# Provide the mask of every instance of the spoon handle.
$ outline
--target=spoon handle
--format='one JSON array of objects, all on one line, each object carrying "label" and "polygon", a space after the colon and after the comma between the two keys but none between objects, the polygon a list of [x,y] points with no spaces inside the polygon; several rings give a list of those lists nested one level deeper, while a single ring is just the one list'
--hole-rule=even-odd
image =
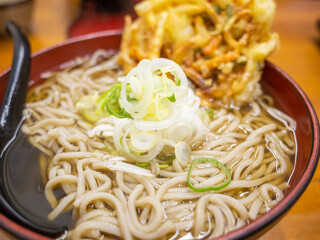
[{"label": "spoon handle", "polygon": [[9,33],[13,38],[14,44],[14,52],[11,71],[8,83],[2,103],[0,110],[0,135],[12,134],[18,125],[21,120],[25,100],[28,88],[28,83],[30,71],[30,48],[29,43],[26,37],[15,23],[9,20],[6,24],[6,28]]}]

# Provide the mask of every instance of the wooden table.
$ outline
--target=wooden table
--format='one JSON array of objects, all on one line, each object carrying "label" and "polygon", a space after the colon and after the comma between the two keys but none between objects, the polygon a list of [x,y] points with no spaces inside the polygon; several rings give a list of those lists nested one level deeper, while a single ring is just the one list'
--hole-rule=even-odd
[{"label": "wooden table", "polygon": [[[274,30],[280,34],[281,40],[281,49],[272,56],[270,60],[279,66],[292,76],[306,93],[311,101],[318,115],[320,114],[320,33],[317,29],[316,24],[317,20],[320,20],[320,1],[314,0],[277,0],[277,12],[274,25]],[[78,14],[80,0],[35,0],[32,22],[31,31],[29,35],[31,46],[33,52],[38,50],[61,42],[67,38],[67,30]],[[272,239],[320,239],[320,170],[318,168],[309,186],[303,195],[284,218],[277,225],[259,239],[265,240]],[[13,47],[11,39],[0,39],[0,72],[11,65]],[[0,239],[14,239],[3,231],[0,231]]]}]

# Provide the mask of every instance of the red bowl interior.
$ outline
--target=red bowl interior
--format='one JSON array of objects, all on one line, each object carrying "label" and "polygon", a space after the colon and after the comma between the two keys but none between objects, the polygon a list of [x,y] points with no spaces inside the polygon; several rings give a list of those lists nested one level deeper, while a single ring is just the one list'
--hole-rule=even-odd
[{"label": "red bowl interior", "polygon": [[[249,224],[239,229],[222,236],[218,239],[251,238],[259,236],[272,227],[285,214],[301,195],[308,185],[313,175],[316,168],[319,156],[319,123],[315,112],[310,102],[305,94],[293,79],[276,66],[267,61],[261,81],[264,91],[273,97],[278,108],[283,111],[296,120],[297,124],[296,132],[298,149],[296,165],[292,176],[290,180],[290,187],[286,193],[284,199],[266,214]],[[45,72],[59,69],[76,57],[89,55],[99,48],[118,50],[121,42],[121,33],[117,31],[108,31],[71,39],[63,43],[47,49],[38,52],[32,55],[30,84],[34,84],[41,81],[41,74]],[[26,239],[48,239],[23,227],[12,221],[0,212],[0,226],[15,236]],[[10,72],[9,68],[0,75],[0,99],[2,99]]]}]

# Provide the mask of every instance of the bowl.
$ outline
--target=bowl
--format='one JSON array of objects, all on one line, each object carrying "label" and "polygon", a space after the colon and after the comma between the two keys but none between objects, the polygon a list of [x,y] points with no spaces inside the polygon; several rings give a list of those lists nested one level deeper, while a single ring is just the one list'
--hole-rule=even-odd
[{"label": "bowl", "polygon": [[[298,147],[296,164],[294,172],[290,180],[290,186],[285,193],[283,200],[265,214],[249,224],[220,237],[217,239],[233,239],[256,238],[268,230],[278,222],[289,210],[302,194],[307,187],[315,171],[318,162],[319,154],[319,123],[315,111],[306,95],[294,80],[283,71],[272,63],[267,61],[264,70],[261,82],[263,90],[274,98],[277,107],[296,120],[297,124],[296,134]],[[117,31],[107,31],[74,38],[52,47],[39,51],[32,55],[30,85],[38,83],[41,79],[41,74],[48,71],[57,70],[69,64],[77,56],[86,56],[100,48],[118,50],[121,42],[121,32]],[[4,215],[0,208],[0,226],[8,232],[19,238],[28,239],[48,239],[48,238],[25,228]],[[2,99],[10,72],[10,69],[7,70],[0,74],[0,99]]]}]

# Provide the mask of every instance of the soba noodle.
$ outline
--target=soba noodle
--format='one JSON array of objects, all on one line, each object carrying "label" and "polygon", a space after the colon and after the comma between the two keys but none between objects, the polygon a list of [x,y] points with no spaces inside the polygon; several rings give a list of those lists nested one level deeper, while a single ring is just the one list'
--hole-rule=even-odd
[{"label": "soba noodle", "polygon": [[[22,127],[23,132],[29,135],[30,142],[50,158],[45,193],[53,209],[48,218],[53,219],[63,212],[72,209],[75,224],[68,232],[66,238],[75,239],[87,238],[100,239],[104,238],[141,239],[183,239],[215,237],[231,231],[244,225],[265,213],[282,199],[284,192],[288,186],[288,179],[293,168],[292,159],[295,153],[294,122],[290,117],[272,107],[273,99],[264,95],[244,107],[237,109],[214,109],[213,119],[207,114],[199,117],[205,126],[202,138],[195,134],[190,141],[190,151],[186,163],[173,158],[175,141],[163,138],[163,149],[146,165],[139,165],[129,157],[118,152],[114,141],[113,134],[120,121],[123,128],[122,143],[126,132],[125,124],[127,120],[109,116],[94,123],[87,120],[76,108],[80,97],[98,94],[102,94],[113,86],[123,74],[121,69],[115,60],[117,56],[100,49],[92,55],[90,59],[78,58],[70,66],[58,72],[49,74],[45,82],[32,88],[29,93],[25,111],[26,119]],[[213,158],[224,164],[231,174],[231,183],[218,191],[196,192],[187,187],[187,176],[191,163],[197,158]],[[225,174],[216,166],[207,162],[202,162],[195,165],[190,180],[192,184],[201,187],[217,185],[225,180]],[[58,188],[62,188],[66,195],[57,200],[53,191]],[[182,127],[187,131],[193,126],[186,122]],[[206,113],[203,109],[199,114]]]}]

